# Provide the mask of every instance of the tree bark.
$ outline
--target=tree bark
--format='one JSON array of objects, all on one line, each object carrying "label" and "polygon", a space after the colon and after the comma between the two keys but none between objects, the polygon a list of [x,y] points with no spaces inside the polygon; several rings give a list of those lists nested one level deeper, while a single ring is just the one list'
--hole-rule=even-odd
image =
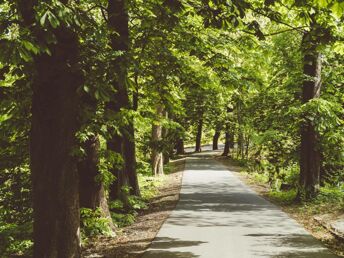
[{"label": "tree bark", "polygon": [[[305,120],[301,126],[301,142],[300,165],[300,189],[304,194],[306,199],[314,197],[318,193],[320,185],[320,153],[318,144],[319,142],[318,135],[311,120]],[[302,95],[302,102],[307,103],[312,99],[320,97],[321,81],[321,68],[322,64],[321,59],[321,55],[317,49],[317,44],[312,37],[312,32],[306,32],[303,37],[302,44],[302,49],[304,58],[303,63],[303,72],[306,77],[303,82]]]},{"label": "tree bark", "polygon": [[85,152],[85,157],[78,163],[79,179],[79,189],[80,203],[80,207],[94,209],[100,207],[103,189],[103,185],[97,176],[99,176],[100,173],[98,169],[99,159],[99,149],[100,145],[98,136],[92,136],[83,143],[83,147]]},{"label": "tree bark", "polygon": [[[164,174],[163,165],[163,155],[160,144],[162,139],[162,129],[163,129],[161,124],[153,124],[152,127],[152,158],[151,156],[152,163],[152,167],[153,173],[155,176],[159,176]],[[156,112],[158,117],[162,117],[163,115],[163,106],[158,104]]]},{"label": "tree bark", "polygon": [[222,156],[228,156],[230,152],[230,133],[227,131],[226,130],[225,137],[225,143],[224,150]]},{"label": "tree bark", "polygon": [[100,209],[104,217],[110,218],[110,226],[114,229],[112,222],[110,213],[105,193],[104,185],[100,178],[96,178],[100,176],[100,172],[98,168],[99,162],[99,153],[100,145],[99,138],[96,134],[96,136],[89,137],[83,145],[86,154],[84,158],[78,163],[79,183],[79,192],[80,208],[88,208],[93,210]]},{"label": "tree bark", "polygon": [[201,152],[201,146],[202,134],[203,124],[203,120],[202,118],[198,121],[197,132],[196,139],[196,143],[195,152]]},{"label": "tree bark", "polygon": [[[173,142],[169,141],[168,139],[169,135],[169,131],[168,128],[164,127],[162,127],[162,139],[164,143],[163,154],[163,161],[164,165],[169,163],[170,161],[170,159],[173,155]],[[169,119],[168,111],[164,110],[163,113],[165,119]]]},{"label": "tree bark", "polygon": [[[77,119],[78,115],[79,97],[76,90],[83,84],[83,79],[79,64],[79,44],[78,37],[72,29],[61,24],[57,29],[50,28],[49,32],[54,34],[56,42],[49,45],[50,55],[43,53],[34,57],[34,73],[32,79],[32,111],[30,141],[30,164],[32,180],[33,208],[33,238],[34,242],[33,257],[45,257],[49,258],[70,257],[76,258],[81,257],[80,246],[80,219],[78,186],[79,182],[77,167],[77,159],[70,154],[77,143],[75,134],[79,127]],[[24,25],[30,30],[38,42],[44,37],[46,32],[39,27],[35,27],[35,13],[34,8],[38,1],[20,1],[18,5],[18,9],[24,21]],[[69,1],[60,1],[65,4]]]},{"label": "tree bark", "polygon": [[211,149],[215,150],[218,150],[218,142],[220,135],[220,131],[216,131],[213,137],[213,148]]},{"label": "tree bark", "polygon": [[227,107],[226,111],[227,113],[227,120],[225,124],[225,143],[224,150],[222,154],[222,156],[228,156],[230,152],[230,148],[231,148],[235,147],[231,145],[234,145],[233,140],[234,135],[232,129],[232,132],[230,132],[230,117],[229,115],[232,111],[233,113],[233,108]]},{"label": "tree bark", "polygon": [[[128,61],[127,57],[129,49],[128,5],[127,0],[109,0],[107,9],[108,13],[108,26],[111,32],[110,38],[111,46],[114,51],[121,51],[125,53],[117,57],[111,62],[116,75],[113,84],[115,90],[117,91],[115,100],[112,100],[106,107],[118,114],[123,109],[132,109],[129,99],[128,84],[127,86]],[[114,134],[112,138],[108,141],[108,146],[122,155],[124,164],[122,169],[113,169],[113,172],[117,179],[110,192],[112,198],[119,197],[123,186],[128,183],[130,187],[130,194],[139,196],[140,194],[137,176],[136,167],[135,142],[135,134],[134,121],[132,117],[128,117],[128,123],[121,131],[121,135]]]},{"label": "tree bark", "polygon": [[133,118],[129,118],[129,125],[126,126],[126,133],[122,134],[124,135],[123,140],[123,144],[124,164],[125,172],[128,176],[128,180],[130,188],[130,193],[131,195],[140,196],[140,193],[138,181],[136,167],[137,166],[136,159],[136,151],[135,134],[134,123]]},{"label": "tree bark", "polygon": [[50,46],[51,55],[43,54],[34,58],[36,72],[33,80],[32,115],[30,141],[30,161],[32,177],[33,203],[33,212],[34,222],[33,226],[34,250],[34,257],[47,257],[51,258],[66,257],[80,257],[80,235],[79,204],[77,160],[71,156],[71,151],[77,143],[75,136],[78,126],[77,122],[79,99],[77,90],[83,83],[82,76],[79,68],[79,50],[78,39],[75,33],[70,29],[62,25],[53,31],[56,38],[56,43]]},{"label": "tree bark", "polygon": [[176,144],[176,154],[179,155],[185,154],[184,145],[184,140],[182,138],[178,138]]}]

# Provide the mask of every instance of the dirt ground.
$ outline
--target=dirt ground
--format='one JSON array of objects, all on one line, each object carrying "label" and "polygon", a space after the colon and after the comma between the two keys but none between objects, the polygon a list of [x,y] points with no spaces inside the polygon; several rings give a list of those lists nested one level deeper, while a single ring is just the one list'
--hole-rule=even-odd
[{"label": "dirt ground", "polygon": [[127,227],[121,228],[116,237],[100,237],[92,241],[83,251],[84,257],[95,257],[118,258],[136,258],[141,257],[145,249],[147,249],[155,237],[162,225],[176,205],[179,199],[179,194],[181,187],[183,170],[185,165],[185,159],[180,159],[178,160],[171,161],[171,172],[166,176],[163,184],[159,189],[159,194],[150,201],[149,208],[146,210],[141,212],[137,217],[135,223]]},{"label": "dirt ground", "polygon": [[[268,194],[269,192],[269,186],[264,184],[258,184],[252,180],[246,175],[240,172],[242,168],[233,165],[231,161],[226,157],[219,156],[215,158],[222,163],[232,171],[246,184],[264,198],[275,204],[275,205],[279,207],[291,217],[296,220],[299,224],[303,225],[304,228],[316,238],[322,242],[331,250],[339,256],[344,258],[344,243],[343,239],[340,239],[335,236],[329,231],[320,225],[314,218],[314,216],[304,211],[308,207],[303,207],[302,204],[282,204],[271,199]],[[338,215],[334,210],[331,215],[334,217]],[[326,210],[326,213],[331,213],[331,210]]]}]

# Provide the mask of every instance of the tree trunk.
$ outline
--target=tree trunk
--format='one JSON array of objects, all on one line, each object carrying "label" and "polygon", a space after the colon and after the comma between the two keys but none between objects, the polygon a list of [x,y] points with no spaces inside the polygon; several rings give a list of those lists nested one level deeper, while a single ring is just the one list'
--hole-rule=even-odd
[{"label": "tree trunk", "polygon": [[232,129],[229,134],[229,147],[230,149],[234,149],[235,145],[234,141],[235,137],[234,138],[235,131],[236,130]]},{"label": "tree trunk", "polygon": [[213,150],[218,150],[218,142],[220,135],[220,131],[216,131],[213,137]]},{"label": "tree trunk", "polygon": [[225,137],[225,143],[224,150],[222,156],[228,156],[230,152],[230,133],[227,131],[226,130]]},{"label": "tree trunk", "polygon": [[[163,167],[163,155],[160,144],[162,139],[162,125],[160,124],[153,124],[152,127],[152,159],[151,157],[152,162],[152,166],[153,174],[156,176],[162,175],[164,174]],[[157,115],[158,117],[162,117],[163,113],[163,109],[162,105],[158,105],[157,108]]]},{"label": "tree trunk", "polygon": [[[129,51],[128,4],[126,0],[108,0],[108,26],[111,32],[110,38],[111,42],[111,46],[114,51],[121,51],[125,53],[120,56],[116,57],[111,63],[116,74],[113,84],[115,90],[117,91],[115,100],[109,103],[107,107],[114,112],[117,113],[122,109],[132,109],[129,101],[128,84],[127,86],[128,60],[127,56]],[[121,128],[121,136],[115,135],[109,140],[108,144],[114,151],[120,153],[123,158],[124,164],[122,169],[113,169],[113,172],[117,179],[110,192],[112,198],[119,197],[121,195],[121,190],[124,185],[129,183],[130,189],[130,194],[140,196],[136,168],[134,121],[132,117],[128,117],[128,124]]]},{"label": "tree trunk", "polygon": [[103,188],[103,184],[99,180],[101,179],[96,177],[99,176],[98,163],[99,165],[99,149],[100,145],[98,136],[93,136],[86,140],[83,146],[85,153],[85,157],[80,161],[78,165],[79,177],[79,189],[80,203],[80,207],[94,209],[100,207]]},{"label": "tree trunk", "polygon": [[202,118],[198,121],[197,132],[196,139],[196,143],[195,152],[201,152],[201,146],[202,134],[203,124],[203,120]]},{"label": "tree trunk", "polygon": [[185,154],[184,145],[184,140],[182,138],[178,138],[176,144],[176,154],[179,155]]},{"label": "tree trunk", "polygon": [[126,194],[122,191],[124,187],[129,185],[129,181],[128,176],[125,172],[124,167],[124,160],[122,154],[123,153],[122,149],[123,143],[123,137],[117,134],[114,134],[111,138],[107,143],[107,148],[122,157],[123,163],[121,167],[120,166],[119,168],[117,164],[111,168],[110,172],[114,175],[115,179],[112,183],[109,188],[109,194],[110,200],[116,200],[118,199],[123,201],[124,203],[126,200]]},{"label": "tree trunk", "polygon": [[34,257],[47,257],[51,258],[66,257],[80,257],[79,204],[77,160],[69,154],[76,144],[75,134],[78,128],[77,120],[79,100],[77,90],[82,84],[82,78],[78,63],[79,59],[78,39],[73,31],[62,25],[53,31],[56,37],[56,44],[51,47],[51,55],[43,54],[35,58],[35,67],[36,73],[33,82],[32,119],[30,141],[30,153],[32,180],[34,219],[33,229],[34,233]]},{"label": "tree trunk", "polygon": [[247,136],[245,139],[245,158],[248,159],[249,157],[249,150],[250,142],[250,138]]},{"label": "tree trunk", "polygon": [[232,141],[234,134],[230,132],[230,117],[229,115],[232,111],[233,113],[233,108],[227,107],[226,111],[227,113],[227,120],[225,124],[225,142],[224,151],[222,155],[223,156],[228,156],[230,152],[230,148],[233,148],[233,146],[230,146],[233,144]]},{"label": "tree trunk", "polygon": [[[319,190],[320,184],[320,153],[318,144],[319,140],[314,125],[311,120],[305,120],[301,126],[301,142],[300,165],[300,189],[304,194],[306,199],[314,197]],[[311,99],[320,97],[321,81],[321,55],[317,50],[317,44],[312,37],[311,32],[306,32],[303,37],[302,44],[302,49],[304,56],[304,61],[303,72],[306,77],[303,82],[302,97],[302,102],[307,104]]]},{"label": "tree trunk", "polygon": [[[170,159],[173,155],[173,143],[167,140],[165,140],[169,137],[169,133],[168,128],[164,127],[162,127],[162,140],[163,140],[165,144],[164,143],[163,156],[163,162],[164,164],[168,164],[170,161]],[[163,113],[165,119],[169,119],[168,113],[165,109]]]},{"label": "tree trunk", "polygon": [[[34,57],[34,66],[35,72],[32,79],[32,111],[30,141],[30,164],[32,180],[33,206],[33,238],[34,242],[33,257],[45,257],[49,258],[70,257],[76,258],[81,257],[80,246],[80,233],[79,229],[80,223],[77,162],[76,158],[71,155],[73,148],[77,143],[75,134],[79,127],[77,122],[79,99],[77,90],[83,83],[82,74],[79,67],[79,43],[78,38],[74,31],[61,24],[58,28],[49,30],[54,34],[56,42],[48,46],[51,54],[41,54]],[[38,42],[45,37],[45,31],[35,25],[35,13],[34,8],[38,1],[23,1],[18,3],[18,9],[22,16],[26,27],[31,30],[33,35]]]},{"label": "tree trunk", "polygon": [[238,139],[238,148],[237,157],[243,159],[244,155],[244,138],[243,133],[241,128],[239,126]]},{"label": "tree trunk", "polygon": [[123,136],[123,146],[124,162],[124,166],[125,172],[128,176],[128,180],[130,188],[130,193],[131,195],[140,196],[140,193],[138,181],[136,167],[136,153],[135,134],[134,123],[133,118],[129,118],[129,125],[126,126],[126,129],[127,135],[124,131]]}]

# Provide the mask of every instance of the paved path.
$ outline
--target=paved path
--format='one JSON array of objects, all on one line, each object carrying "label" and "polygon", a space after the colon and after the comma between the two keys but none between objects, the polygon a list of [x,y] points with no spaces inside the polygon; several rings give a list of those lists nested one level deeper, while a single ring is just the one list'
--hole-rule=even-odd
[{"label": "paved path", "polygon": [[219,258],[274,257],[299,257],[322,258],[338,257],[332,254],[298,224],[275,206],[259,196],[240,181],[234,174],[230,172],[221,164],[209,156],[195,155],[187,159],[183,180],[180,200],[177,206],[160,230],[157,236],[143,258],[158,258],[181,257],[187,258],[196,257]]}]

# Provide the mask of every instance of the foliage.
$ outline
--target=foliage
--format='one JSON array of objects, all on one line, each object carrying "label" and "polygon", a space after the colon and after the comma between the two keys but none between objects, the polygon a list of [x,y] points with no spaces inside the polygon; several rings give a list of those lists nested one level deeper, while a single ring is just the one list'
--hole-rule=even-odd
[{"label": "foliage", "polygon": [[112,230],[110,226],[110,223],[109,218],[105,218],[100,208],[98,208],[95,210],[84,208],[82,208],[80,212],[81,216],[80,215],[81,225],[81,233],[83,237],[87,239],[88,238],[97,235],[113,236],[114,235]]},{"label": "foliage", "polygon": [[30,254],[31,248],[33,244],[32,239],[32,224],[29,222],[23,224],[19,224],[9,223],[0,222],[0,241],[1,245],[0,246],[0,253],[2,257],[6,257],[15,254],[17,255]]}]

